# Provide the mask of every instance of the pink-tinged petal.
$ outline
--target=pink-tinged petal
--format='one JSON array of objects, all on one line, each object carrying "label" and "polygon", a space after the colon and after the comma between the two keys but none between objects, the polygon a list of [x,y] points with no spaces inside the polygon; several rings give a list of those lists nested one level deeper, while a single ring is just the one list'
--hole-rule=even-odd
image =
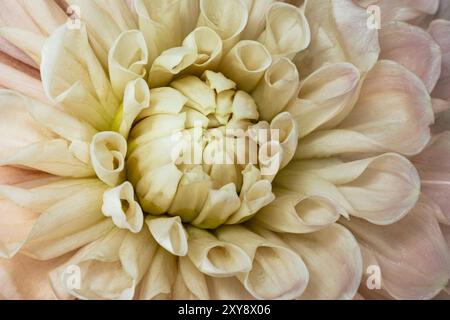
[{"label": "pink-tinged petal", "polygon": [[7,166],[2,166],[0,169],[0,184],[4,184],[11,185],[23,183],[35,180],[45,179],[51,177],[51,176],[45,173],[38,171],[29,170]]},{"label": "pink-tinged petal", "polygon": [[307,1],[305,7],[305,15],[310,25],[311,35],[311,43],[308,49],[303,52],[296,57],[295,61],[303,75],[308,75],[327,63],[342,62],[349,62],[356,66],[363,74],[371,69],[376,62],[379,54],[378,33],[376,29],[371,29],[367,27],[367,22],[368,16],[366,10],[353,3],[352,0],[314,0],[312,1]]},{"label": "pink-tinged petal", "polygon": [[0,36],[0,51],[13,58],[27,65],[36,69],[38,69],[39,68],[37,64],[24,52],[15,46],[10,42],[4,38]]},{"label": "pink-tinged petal", "polygon": [[381,18],[383,22],[398,21],[409,21],[422,19],[427,16],[435,14],[437,12],[439,5],[439,0],[354,0],[360,5],[366,8],[372,5],[378,6],[381,10]]},{"label": "pink-tinged petal", "polygon": [[[381,271],[381,282],[382,290],[378,293],[383,295],[383,290],[396,299],[429,299],[435,296],[446,286],[450,276],[450,252],[443,236],[438,222],[433,211],[435,207],[424,198],[421,198],[417,205],[405,218],[394,224],[380,227],[358,219],[341,222],[353,232],[360,244],[363,252],[363,257],[366,270],[370,265],[378,265]],[[362,281],[362,287],[367,284],[367,278]],[[371,273],[366,273],[367,277]]]},{"label": "pink-tinged petal", "polygon": [[436,20],[431,23],[429,29],[429,33],[440,47],[442,54],[442,68],[440,77],[439,81],[433,91],[432,94],[433,97],[442,99],[450,102],[450,21],[442,20]]},{"label": "pink-tinged petal", "polygon": [[54,300],[56,297],[51,286],[49,279],[49,272],[59,265],[68,260],[70,254],[59,258],[47,261],[38,261],[21,254],[19,254],[11,260],[0,258],[0,299],[29,300]]},{"label": "pink-tinged petal", "polygon": [[[446,111],[450,110],[450,100],[448,101],[440,99],[434,98],[432,100],[432,104],[433,110],[435,114],[442,113]],[[440,115],[436,115],[436,116],[438,119]]]},{"label": "pink-tinged petal", "polygon": [[431,92],[439,79],[441,70],[441,51],[439,46],[427,32],[421,28],[402,22],[393,22],[384,26],[379,32],[380,45],[381,49],[380,55],[380,59],[392,60],[399,63],[408,69],[420,78],[429,92]]},{"label": "pink-tinged petal", "polygon": [[298,151],[296,155],[297,159],[315,158],[346,154],[380,153],[392,151],[406,155],[415,155],[422,151],[430,139],[430,126],[434,120],[434,115],[430,96],[420,79],[404,67],[394,61],[380,60],[368,74],[362,86],[358,101],[351,112],[337,129],[314,132],[299,141]]},{"label": "pink-tinged petal", "polygon": [[19,149],[30,145],[34,143],[41,142],[51,138],[52,135],[30,116],[25,106],[23,98],[11,91],[5,90],[0,90],[0,130],[2,133],[0,136],[0,149],[1,151],[0,160],[6,159],[15,154]]},{"label": "pink-tinged petal", "polygon": [[444,216],[439,222],[450,224],[450,201],[449,197],[450,191],[450,130],[434,137],[430,143],[422,153],[412,159],[412,161],[418,170],[421,179],[422,187],[422,192],[429,197],[439,205]]},{"label": "pink-tinged petal", "polygon": [[450,20],[450,0],[440,0],[439,10],[435,16],[435,18]]},{"label": "pink-tinged petal", "polygon": [[21,1],[13,0],[4,0],[0,2],[0,26],[8,26],[26,30],[31,31],[36,33],[40,33],[40,30],[38,26],[22,5]]},{"label": "pink-tinged petal", "polygon": [[44,92],[42,84],[39,78],[39,71],[1,52],[0,53],[0,87],[11,89],[19,92],[25,95],[46,103],[51,104]]}]

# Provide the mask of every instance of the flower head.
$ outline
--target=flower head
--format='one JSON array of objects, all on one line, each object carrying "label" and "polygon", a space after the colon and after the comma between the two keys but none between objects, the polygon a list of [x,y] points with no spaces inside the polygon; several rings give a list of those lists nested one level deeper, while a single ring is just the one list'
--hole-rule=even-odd
[{"label": "flower head", "polygon": [[[362,296],[404,299],[433,298],[447,286],[450,274],[450,253],[448,245],[448,171],[444,161],[449,156],[446,110],[450,108],[448,92],[448,19],[431,20],[434,14],[446,15],[445,1],[376,1],[327,0],[293,1],[254,0],[99,0],[95,1],[1,0],[1,20],[0,91],[0,151],[0,269],[2,288],[0,296],[25,298],[146,299],[353,299],[359,291]],[[32,282],[49,289],[37,293],[32,287],[12,286],[8,281],[20,272],[29,273]],[[380,286],[369,286],[372,267],[381,270]],[[375,28],[368,21],[375,6],[382,14]]]}]

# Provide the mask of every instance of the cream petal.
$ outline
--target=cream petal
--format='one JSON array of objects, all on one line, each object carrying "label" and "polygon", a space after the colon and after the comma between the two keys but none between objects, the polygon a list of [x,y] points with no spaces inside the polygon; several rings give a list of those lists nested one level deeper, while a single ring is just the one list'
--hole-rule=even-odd
[{"label": "cream petal", "polygon": [[38,33],[42,33],[36,23],[24,7],[22,2],[15,0],[6,0],[1,3],[0,18],[1,25],[4,25]]},{"label": "cream petal", "polygon": [[188,252],[188,236],[185,229],[179,216],[174,217],[170,218],[171,217],[152,217],[150,216],[146,218],[146,223],[153,237],[158,243],[159,245],[172,254],[178,256],[186,256]]},{"label": "cream petal", "polygon": [[205,83],[198,78],[193,76],[187,76],[171,83],[170,86],[179,91],[188,99],[186,106],[190,107],[200,112],[206,116],[213,112],[215,108],[216,103],[216,99],[214,90]]},{"label": "cream petal", "polygon": [[260,115],[260,119],[267,121],[271,121],[276,115],[282,111],[297,92],[299,85],[299,74],[295,65],[287,58],[283,57],[273,62],[273,63],[266,71],[263,78],[259,83],[251,94],[253,98],[258,106],[258,111]]},{"label": "cream petal", "polygon": [[183,107],[187,103],[187,98],[181,93],[179,91],[169,87],[164,87],[160,88],[155,88],[150,90],[150,107],[145,110],[139,115],[137,121],[141,120],[146,117],[159,114],[176,114],[180,113]]},{"label": "cream petal", "polygon": [[296,7],[286,3],[276,2],[267,9],[266,16],[266,30],[259,36],[258,41],[261,42],[274,57],[282,56],[292,59],[295,55],[308,47],[311,40],[311,34],[308,22],[303,13]]},{"label": "cream petal", "polygon": [[79,7],[80,17],[82,24],[86,23],[90,42],[95,53],[95,54],[104,68],[108,66],[108,53],[114,42],[119,36],[121,32],[127,29],[122,30],[110,14],[108,7],[100,0],[90,1],[92,0],[65,0],[68,4]]},{"label": "cream petal", "polygon": [[330,198],[320,195],[304,196],[300,194],[280,189],[274,189],[275,200],[257,213],[252,221],[272,231],[286,233],[309,233],[324,229],[338,220],[341,214],[342,208]]},{"label": "cream petal", "polygon": [[343,227],[337,224],[333,224],[326,229],[312,233],[296,235],[283,234],[281,237],[292,249],[302,257],[309,271],[309,281],[308,286],[303,294],[297,298],[304,300],[313,300],[352,299],[355,295],[358,289],[361,279],[363,271],[363,263],[360,249],[357,242],[351,233]]},{"label": "cream petal", "polygon": [[326,65],[317,70],[310,75],[301,83],[300,90],[297,98],[291,101],[286,110],[292,114],[297,121],[301,138],[316,130],[332,128],[340,123],[351,111],[357,101],[360,88],[362,83],[359,70],[350,63],[341,62]]},{"label": "cream petal", "polygon": [[102,210],[103,214],[107,217],[111,217],[116,227],[128,230],[133,233],[139,233],[143,227],[144,217],[141,207],[134,197],[134,190],[132,185],[127,181],[117,187],[110,189],[104,192]]},{"label": "cream petal", "polygon": [[197,22],[199,14],[200,8],[200,4],[198,0],[182,0],[180,4],[180,17],[181,31],[183,38],[187,35],[193,30],[195,29]]},{"label": "cream petal", "polygon": [[62,263],[63,263],[70,257],[66,256],[48,261],[38,261],[21,254],[10,260],[0,258],[0,299],[5,300],[52,300],[57,299],[48,279],[49,272]]},{"label": "cream petal", "polygon": [[96,134],[93,138],[90,147],[90,155],[93,167],[100,180],[101,180],[111,187],[117,186],[119,184],[125,179],[125,159],[127,152],[127,142],[120,134],[113,132],[108,132],[104,131]]},{"label": "cream petal", "polygon": [[197,56],[197,52],[193,49],[186,47],[175,47],[177,48],[172,48],[165,51],[159,56],[155,60],[150,70],[148,81],[151,88],[167,86],[172,81],[174,77],[195,63]]},{"label": "cream petal", "polygon": [[246,26],[248,19],[248,7],[240,0],[220,1],[222,0],[200,0],[200,13],[197,26],[206,26],[217,32],[223,41],[223,48],[224,52],[228,52],[239,40],[241,34]]},{"label": "cream petal", "polygon": [[367,24],[368,16],[366,10],[358,6],[351,0],[320,0],[316,1],[306,1],[305,15],[310,25],[311,31],[311,43],[307,51],[296,58],[296,64],[300,67],[304,74],[310,74],[325,64],[337,62],[348,62],[354,64],[363,74],[372,68],[378,59],[379,51],[378,34],[376,29],[367,28]]},{"label": "cream petal", "polygon": [[439,79],[441,62],[442,58],[440,48],[429,34],[421,28],[401,22],[393,22],[386,25],[380,30],[379,35],[381,52],[380,53],[380,59],[396,61],[411,71],[420,78],[429,92],[431,92]]},{"label": "cream petal", "polygon": [[242,39],[257,39],[259,35],[263,32],[266,26],[266,17],[265,15],[271,4],[275,2],[275,0],[245,0],[244,2],[246,3],[249,10],[248,22],[241,36]]},{"label": "cream petal", "polygon": [[14,90],[34,99],[47,103],[50,103],[42,87],[42,83],[39,79],[39,72],[33,68],[0,52],[0,88],[6,88]]},{"label": "cream petal", "polygon": [[[23,63],[33,68],[37,69],[39,68],[38,66],[29,55],[15,45],[11,42],[7,40],[5,36],[0,36],[0,52],[1,52],[7,56],[11,57],[13,59]],[[0,29],[0,34],[5,29],[7,28],[5,27],[1,28]]]},{"label": "cream petal", "polygon": [[432,96],[438,98],[445,100],[450,103],[450,94],[448,89],[450,85],[450,42],[448,39],[448,34],[450,31],[450,22],[446,20],[434,20],[430,25],[428,30],[430,34],[433,38],[438,44],[441,50],[442,54],[442,60],[441,73],[440,78],[437,84],[432,93]]},{"label": "cream petal", "polygon": [[34,143],[17,151],[15,154],[8,158],[0,161],[1,166],[6,165],[21,166],[46,172],[52,174],[65,177],[91,177],[94,173],[93,169],[90,164],[79,159],[77,155],[71,150],[71,146],[66,140],[58,139],[54,139],[46,141]]},{"label": "cream petal", "polygon": [[201,166],[196,166],[192,169],[184,172],[179,184],[178,188],[171,206],[168,212],[171,214],[180,216],[183,222],[190,222],[195,219],[204,206],[210,190],[212,187],[212,182],[210,177],[203,170]]},{"label": "cream petal", "polygon": [[111,48],[108,55],[108,65],[109,75],[113,91],[117,98],[122,98],[126,87],[129,82],[140,78],[144,78],[146,74],[146,69],[148,61],[148,52],[144,38],[141,32],[136,30],[130,30],[124,32],[116,39]]},{"label": "cream petal", "polygon": [[107,130],[118,108],[118,102],[112,91],[110,84],[102,67],[89,45],[85,27],[78,29],[70,29],[66,26],[61,26],[46,41],[42,53],[41,73],[44,90],[49,97],[60,105],[69,113],[82,120],[86,121],[98,130]]},{"label": "cream petal", "polygon": [[251,268],[251,261],[248,255],[239,246],[218,240],[215,236],[208,231],[192,227],[188,227],[187,229],[189,236],[189,247],[188,256],[196,267],[204,274],[214,277],[228,277],[236,275],[243,272],[248,272]]},{"label": "cream petal", "polygon": [[308,271],[301,258],[292,251],[285,247],[269,241],[241,226],[227,226],[216,229],[216,234],[219,240],[232,243],[238,246],[246,252],[250,257],[252,261],[252,267],[250,271],[237,276],[247,290],[257,299],[292,299],[304,292],[308,283],[309,276]]},{"label": "cream petal", "polygon": [[[56,284],[65,287],[71,294],[80,299],[115,299],[120,300],[133,298],[137,285],[144,276],[150,265],[153,257],[157,248],[156,244],[151,237],[150,233],[145,228],[138,234],[133,234],[126,231],[126,230],[114,229],[101,238],[85,247],[81,250],[67,263],[61,266],[54,271],[51,278]],[[81,279],[79,288],[68,288],[70,274],[68,271],[70,266],[75,266],[80,268]]]},{"label": "cream petal", "polygon": [[387,291],[393,297],[399,299],[429,299],[438,294],[446,285],[449,279],[450,265],[449,251],[433,212],[433,207],[422,198],[416,206],[405,218],[394,224],[381,227],[373,225],[358,219],[353,219],[349,222],[344,223],[354,234],[365,252],[364,256],[372,256],[374,262],[365,260],[365,264],[374,264],[380,266],[382,278],[382,289]]},{"label": "cream petal", "polygon": [[106,2],[102,0],[94,0],[97,6],[98,5],[104,12],[108,13],[117,25],[122,31],[126,30],[137,29],[137,20],[134,16],[132,11],[127,4],[126,1],[120,0],[109,0]]},{"label": "cream petal", "polygon": [[295,154],[298,144],[299,130],[296,122],[290,113],[284,112],[277,115],[271,122],[270,126],[270,130],[273,140],[276,133],[276,138],[275,140],[280,142],[280,146],[282,149],[282,156],[280,165],[280,169],[284,168],[291,161]]},{"label": "cream petal", "polygon": [[227,54],[222,61],[220,69],[223,74],[237,84],[238,88],[248,92],[253,91],[260,80],[264,75],[265,71],[272,65],[272,59],[270,53],[261,43],[251,40],[242,40],[235,45]]},{"label": "cream petal", "polygon": [[229,183],[218,190],[210,189],[208,195],[208,196],[202,209],[198,216],[192,221],[192,225],[202,228],[215,228],[224,223],[235,211],[239,209],[241,202],[236,192],[236,187],[233,183]]},{"label": "cream petal", "polygon": [[208,300],[210,298],[205,275],[198,270],[191,261],[188,257],[180,257],[178,260],[178,273],[173,290],[173,300]]},{"label": "cream petal", "polygon": [[279,171],[282,163],[285,158],[283,152],[284,150],[281,145],[278,141],[268,141],[260,146],[258,153],[258,159],[261,172],[263,178],[267,180],[272,181]]},{"label": "cream petal", "polygon": [[207,27],[198,27],[189,34],[183,41],[183,47],[189,48],[196,51],[197,55],[195,62],[186,70],[186,73],[197,75],[201,75],[204,71],[217,69],[222,58],[223,48],[222,40],[218,34],[213,30]]},{"label": "cream petal", "polygon": [[212,300],[254,300],[254,298],[245,288],[239,281],[236,277],[223,278],[211,277],[207,277],[207,282],[210,296]]},{"label": "cream petal", "polygon": [[[430,132],[429,125],[433,122],[434,118],[430,97],[421,81],[413,74],[398,63],[385,60],[379,62],[371,71],[364,82],[359,99],[352,111],[336,130],[323,131],[314,133],[299,141],[298,158],[324,157],[339,154],[370,153],[392,151],[407,155],[415,155],[423,149],[430,139]],[[396,111],[394,116],[391,111],[393,107]]]},{"label": "cream petal", "polygon": [[440,222],[446,224],[450,224],[450,203],[448,198],[448,194],[450,190],[450,169],[448,164],[450,160],[450,132],[445,132],[434,137],[422,153],[415,157],[411,160],[416,167],[421,178],[422,192],[433,200],[437,204],[439,205],[444,215],[440,218]]},{"label": "cream petal", "polygon": [[45,42],[45,37],[41,35],[28,31],[15,28],[7,27],[2,27],[0,30],[0,36],[6,39],[24,52],[33,61],[35,66],[39,65],[41,61],[41,50]]},{"label": "cream petal", "polygon": [[151,171],[144,175],[137,185],[136,190],[142,207],[145,212],[157,215],[165,214],[170,207],[174,199],[177,189],[179,183],[183,174],[172,162],[170,164],[163,166]]},{"label": "cream petal", "polygon": [[156,252],[153,258],[150,266],[140,285],[141,287],[139,298],[141,300],[165,300],[171,298],[172,294],[172,288],[175,282],[178,273],[177,266],[177,260],[178,258],[161,247],[159,247]]},{"label": "cream petal", "polygon": [[47,260],[60,256],[94,241],[106,233],[113,228],[113,224],[105,218],[101,213],[101,197],[106,188],[104,185],[93,185],[88,188],[85,188],[57,202],[43,212],[36,221],[23,246],[22,250],[28,255],[40,260]]},{"label": "cream petal", "polygon": [[138,117],[141,112],[146,109],[150,106],[150,91],[147,84],[144,80],[139,78],[135,80],[131,81],[126,85],[124,93],[123,104],[121,108],[116,116],[112,126],[115,131],[119,132],[126,140],[135,121]]},{"label": "cream petal", "polygon": [[[323,164],[321,168],[313,169],[302,168],[302,162],[293,162],[283,173],[282,179],[288,179],[290,174],[294,180],[296,172],[304,172],[316,175],[335,185],[339,193],[347,200],[351,207],[350,214],[365,219],[374,224],[384,225],[393,223],[404,217],[414,206],[418,199],[420,192],[420,179],[414,166],[405,158],[397,154],[385,154],[377,157],[345,163],[332,165]],[[339,203],[340,199],[331,197]],[[340,204],[345,207],[345,202]]]},{"label": "cream petal", "polygon": [[145,38],[149,52],[149,63],[152,64],[155,59],[164,51],[170,48],[176,47],[181,44],[181,22],[180,24],[181,12],[180,8],[182,0],[135,0],[134,3],[139,19],[139,27]]}]

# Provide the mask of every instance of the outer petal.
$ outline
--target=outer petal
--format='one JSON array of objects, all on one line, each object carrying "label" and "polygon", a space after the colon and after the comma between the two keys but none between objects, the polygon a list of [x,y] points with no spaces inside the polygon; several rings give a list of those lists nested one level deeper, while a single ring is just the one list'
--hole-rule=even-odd
[{"label": "outer petal", "polygon": [[430,138],[430,131],[429,126],[433,123],[434,119],[430,96],[422,82],[413,74],[398,63],[384,60],[379,61],[367,77],[362,87],[359,99],[349,116],[341,123],[337,130],[322,131],[314,133],[299,141],[298,158],[324,157],[339,154],[369,153],[387,151],[393,151],[407,155],[414,155],[423,150]]},{"label": "outer petal", "polygon": [[450,42],[448,34],[450,33],[450,21],[444,20],[436,20],[431,23],[429,29],[429,33],[438,44],[440,46],[442,54],[442,68],[440,77],[439,81],[433,91],[432,94],[433,97],[445,100],[450,104]]},{"label": "outer petal", "polygon": [[412,159],[414,164],[418,170],[421,178],[422,188],[423,193],[424,193],[439,205],[444,215],[439,221],[442,223],[450,224],[450,200],[448,196],[450,193],[450,132],[447,131],[433,138],[432,140],[425,150],[420,154]]},{"label": "outer petal", "polygon": [[311,44],[308,50],[304,54],[300,54],[296,59],[296,64],[305,74],[309,74],[316,70],[326,63],[341,62],[345,61],[354,64],[363,74],[371,69],[378,59],[379,52],[378,37],[377,30],[370,30],[367,26],[367,11],[359,7],[350,0],[310,0],[306,2],[305,13],[311,28]]},{"label": "outer petal", "polygon": [[442,56],[439,46],[428,33],[421,28],[401,22],[392,22],[383,27],[379,33],[381,51],[380,55],[380,59],[384,59],[396,61],[411,71],[420,78],[429,92],[431,92],[439,79],[440,75]]},{"label": "outer petal", "polygon": [[387,291],[393,297],[399,299],[429,299],[436,295],[446,286],[450,276],[450,254],[434,214],[432,205],[422,198],[414,209],[403,219],[396,223],[389,226],[379,227],[357,219],[353,219],[349,222],[341,222],[351,230],[365,251],[364,255],[366,267],[371,264],[380,265],[382,278],[382,289]]},{"label": "outer petal", "polygon": [[362,276],[362,258],[359,246],[352,234],[345,228],[336,224],[334,224],[328,228],[314,233],[302,235],[295,235],[283,234],[282,238],[297,254],[303,258],[310,273],[310,280],[307,289],[298,299],[352,299],[356,293]]},{"label": "outer petal", "polygon": [[57,298],[50,284],[49,277],[49,272],[57,266],[69,259],[67,255],[59,258],[44,262],[35,260],[24,255],[20,254],[10,260],[0,258],[0,299],[29,300],[52,300]]}]

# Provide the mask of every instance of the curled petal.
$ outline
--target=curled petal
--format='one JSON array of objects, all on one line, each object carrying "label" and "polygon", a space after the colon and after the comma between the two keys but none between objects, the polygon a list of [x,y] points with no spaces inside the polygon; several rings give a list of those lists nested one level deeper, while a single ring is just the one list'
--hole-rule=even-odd
[{"label": "curled petal", "polygon": [[90,148],[90,155],[93,167],[98,177],[109,186],[114,187],[121,183],[125,177],[125,159],[127,152],[127,144],[125,139],[120,134],[113,132],[100,132],[93,137]]},{"label": "curled petal", "polygon": [[320,195],[312,196],[303,196],[297,193],[290,192],[282,189],[275,189],[275,200],[257,213],[252,221],[272,231],[286,233],[308,233],[317,231],[327,227],[335,222],[339,219],[341,209],[339,205],[329,198]]},{"label": "curled petal", "polygon": [[257,39],[264,30],[266,26],[266,18],[265,14],[270,6],[276,0],[247,0],[243,2],[245,2],[249,10],[248,22],[241,36],[242,39]]},{"label": "curled petal", "polygon": [[215,94],[214,90],[198,78],[193,76],[187,76],[171,83],[170,85],[174,88],[181,92],[187,99],[186,106],[194,109],[200,112],[206,116],[213,112],[215,108]]},{"label": "curled petal", "polygon": [[299,75],[296,66],[287,58],[283,57],[272,64],[266,71],[263,78],[252,93],[252,96],[258,106],[258,110],[261,120],[270,121],[285,108],[288,103],[293,97],[297,91],[299,86]]},{"label": "curled petal", "polygon": [[281,237],[304,261],[308,269],[310,274],[308,287],[303,294],[299,296],[299,299],[311,300],[352,299],[355,295],[358,289],[361,279],[363,271],[363,263],[360,249],[358,244],[353,235],[345,228],[337,224],[333,224],[327,228],[313,233],[298,235],[283,234]]},{"label": "curled petal", "polygon": [[178,273],[177,266],[177,257],[172,254],[161,247],[159,247],[152,259],[151,264],[141,283],[141,288],[139,296],[139,300],[164,300],[169,299],[172,295],[172,288],[175,282]]},{"label": "curled petal", "polygon": [[103,200],[102,211],[105,216],[111,217],[117,228],[126,229],[133,233],[139,233],[142,229],[144,218],[142,210],[138,202],[134,198],[134,190],[132,185],[127,181],[115,188],[107,190],[103,195]]},{"label": "curled petal", "polygon": [[237,84],[239,88],[247,92],[251,92],[256,86],[272,63],[272,59],[270,54],[262,44],[258,42],[250,40],[244,40],[237,43],[227,54],[222,61],[221,70],[224,75],[231,79]]},{"label": "curled petal", "polygon": [[159,56],[155,60],[150,70],[148,82],[151,88],[166,86],[172,81],[173,77],[189,67],[194,64],[197,58],[197,54],[195,50],[185,47],[175,47],[177,48],[172,48],[165,51]]},{"label": "curled petal", "polygon": [[118,132],[127,140],[130,131],[136,119],[142,111],[149,107],[150,103],[150,91],[146,82],[142,79],[138,79],[128,83],[125,88],[124,96],[123,100],[123,104],[121,108],[115,118],[112,127]]},{"label": "curled petal", "polygon": [[182,2],[181,0],[135,0],[134,3],[135,8],[138,15],[139,24],[139,28],[144,35],[149,52],[149,61],[150,66],[156,58],[158,56],[164,51],[170,48],[176,47],[181,44],[181,39],[180,6]]},{"label": "curled petal", "polygon": [[188,236],[179,216],[170,218],[168,217],[154,218],[156,217],[149,217],[146,219],[146,223],[151,233],[156,241],[165,249],[172,254],[178,256],[183,256],[187,255],[188,251]]},{"label": "curled petal", "polygon": [[220,1],[222,0],[200,0],[200,13],[197,26],[207,26],[219,34],[223,41],[224,52],[228,51],[238,42],[239,38],[247,23],[248,19],[248,7],[240,0]]},{"label": "curled petal", "polygon": [[109,74],[113,91],[118,98],[122,98],[126,87],[129,82],[146,76],[146,67],[148,60],[148,52],[144,38],[141,32],[136,30],[131,30],[122,33],[116,40],[109,51],[108,58]]},{"label": "curled petal", "polygon": [[197,52],[197,57],[193,65],[188,68],[186,72],[190,74],[201,75],[206,70],[215,70],[218,66],[221,60],[223,52],[223,45],[220,36],[213,30],[207,27],[198,27],[189,34],[183,41],[183,47],[191,48]]},{"label": "curled petal", "polygon": [[298,53],[307,48],[311,40],[311,35],[308,22],[303,13],[296,7],[287,3],[276,2],[267,9],[266,16],[266,30],[259,36],[258,41],[262,43],[274,57],[283,56],[291,59]]},{"label": "curled petal", "polygon": [[[138,284],[144,276],[158,247],[145,227],[139,234],[128,233],[126,230],[114,229],[101,238],[85,247],[76,254],[65,264],[59,267],[53,271],[50,277],[55,286],[60,286],[64,288],[71,294],[80,299],[112,299],[121,300],[125,299],[132,300]],[[74,267],[78,268],[81,278],[79,282],[79,286],[71,286],[70,277],[73,273]]]},{"label": "curled petal", "polygon": [[443,237],[431,205],[425,199],[421,199],[416,206],[405,218],[394,224],[387,226],[379,227],[358,219],[353,219],[343,224],[352,232],[360,243],[364,253],[364,264],[369,265],[377,265],[381,268],[382,282],[382,288],[395,298],[400,299],[430,299],[439,293],[446,285],[450,276],[450,257],[447,245]]},{"label": "curled petal", "polygon": [[308,285],[309,274],[307,269],[301,258],[295,253],[284,246],[271,242],[241,226],[227,226],[216,229],[216,234],[219,240],[232,243],[240,247],[249,255],[252,260],[252,267],[250,271],[237,276],[247,290],[257,299],[292,299],[302,294]]},{"label": "curled petal", "polygon": [[142,120],[142,119],[153,115],[164,114],[176,114],[180,113],[183,107],[186,103],[188,99],[181,93],[179,91],[169,87],[164,87],[160,88],[150,89],[150,106],[139,115],[137,120]]},{"label": "curled petal", "polygon": [[354,64],[363,74],[372,68],[378,59],[379,51],[378,35],[376,29],[367,27],[368,15],[365,9],[361,8],[351,0],[320,0],[316,1],[307,1],[305,8],[305,15],[311,27],[311,43],[306,54],[300,54],[296,59],[296,63],[305,74],[310,74],[324,65],[328,63],[339,62],[348,62]]},{"label": "curled petal", "polygon": [[58,103],[70,114],[89,123],[95,128],[101,130],[107,130],[118,108],[118,102],[112,91],[110,84],[102,67],[91,48],[88,41],[85,26],[78,29],[70,29],[64,25],[56,30],[46,41],[42,53],[41,73],[44,90],[51,99]]},{"label": "curled petal", "polygon": [[379,35],[381,51],[380,54],[380,59],[392,60],[401,64],[420,78],[429,92],[431,92],[439,79],[441,62],[442,58],[439,46],[428,33],[421,28],[401,22],[394,22],[388,24],[381,29]]},{"label": "curled petal", "polygon": [[[295,154],[296,148],[297,150],[299,132],[298,131],[298,127],[296,122],[293,118],[291,114],[287,112],[284,112],[277,115],[271,122],[270,127],[272,138],[280,142],[280,146],[282,149],[282,157],[280,165],[280,169],[284,168],[291,161]],[[273,136],[276,134],[276,138]]]},{"label": "curled petal", "polygon": [[239,209],[241,202],[236,192],[236,184],[230,183],[217,190],[213,189],[209,190],[208,196],[201,211],[192,223],[195,226],[202,228],[209,228],[213,229],[224,223],[235,211]]},{"label": "curled petal", "polygon": [[331,128],[339,124],[350,113],[356,102],[362,82],[360,77],[360,73],[358,69],[350,63],[341,62],[325,65],[307,77],[301,84],[298,98],[293,100],[285,110],[292,114],[297,121],[301,138],[316,130]]},{"label": "curled petal", "polygon": [[[320,168],[304,168],[305,164],[301,162],[294,162],[281,173],[280,183],[286,187],[292,187],[288,181],[296,179],[296,175],[302,178],[302,172],[315,175],[326,180],[336,186],[339,193],[347,200],[351,207],[349,214],[363,218],[373,223],[383,225],[390,224],[404,217],[414,206],[418,199],[420,191],[420,179],[414,166],[405,158],[397,154],[385,154],[377,157],[340,164],[329,164],[323,163]],[[346,203],[330,194],[330,197],[345,207]],[[292,189],[298,192],[303,190]]]},{"label": "curled petal", "polygon": [[228,277],[236,275],[243,272],[248,272],[251,267],[251,261],[246,252],[236,245],[218,240],[214,235],[205,230],[190,227],[188,228],[189,238],[189,257],[195,266],[203,273],[213,277]]},{"label": "curled petal", "polygon": [[[414,155],[420,152],[426,145],[430,138],[430,125],[434,120],[434,116],[430,97],[423,83],[413,74],[398,63],[385,60],[378,62],[368,75],[362,87],[358,102],[345,120],[339,125],[338,129],[313,133],[299,141],[298,158],[324,157],[339,154],[367,153],[393,151],[407,155]],[[396,110],[395,115],[390,110]]]}]

